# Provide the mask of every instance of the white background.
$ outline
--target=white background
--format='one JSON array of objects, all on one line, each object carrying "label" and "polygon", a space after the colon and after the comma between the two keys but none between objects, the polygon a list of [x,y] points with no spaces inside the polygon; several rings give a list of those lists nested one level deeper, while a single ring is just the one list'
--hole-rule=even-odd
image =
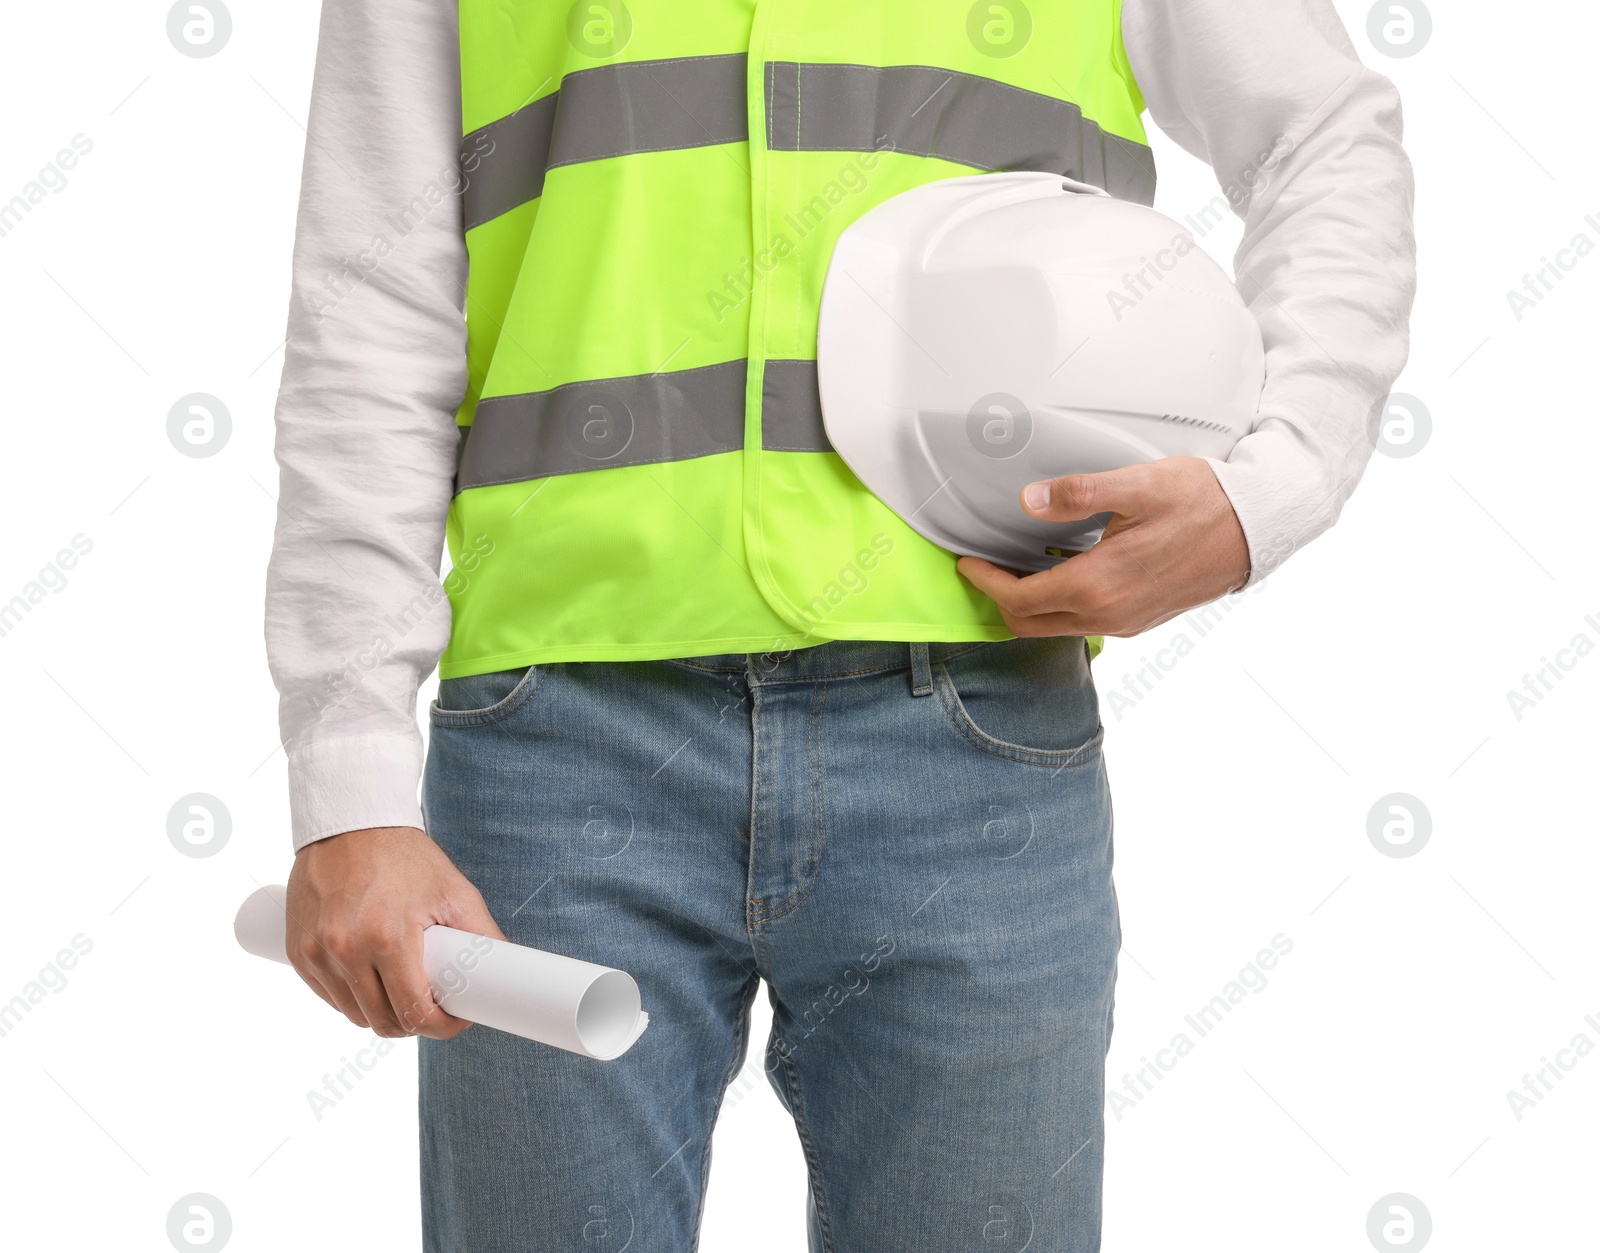
[{"label": "white background", "polygon": [[[1108,1080],[1139,1069],[1280,932],[1294,945],[1255,991],[1135,1104],[1108,1118],[1106,1249],[1368,1250],[1367,1215],[1384,1195],[1405,1192],[1431,1213],[1434,1250],[1594,1249],[1600,1052],[1558,1054],[1581,1035],[1600,1047],[1594,788],[1599,651],[1585,656],[1520,719],[1506,695],[1581,634],[1600,646],[1595,534],[1597,256],[1585,257],[1539,305],[1516,318],[1505,295],[1581,233],[1600,246],[1600,176],[1593,129],[1595,19],[1587,6],[1514,8],[1435,2],[1431,41],[1403,60],[1372,46],[1364,3],[1338,5],[1365,57],[1400,83],[1417,179],[1421,280],[1411,363],[1398,385],[1431,413],[1432,434],[1411,457],[1378,456],[1340,522],[1203,635],[1187,620],[1109,647],[1096,666],[1106,710],[1125,943]],[[181,1195],[204,1191],[227,1207],[235,1250],[418,1248],[414,1043],[403,1042],[318,1121],[305,1094],[374,1039],[331,1012],[287,971],[243,956],[230,937],[234,907],[257,883],[283,881],[290,858],[282,753],[261,638],[262,586],[277,493],[271,427],[317,11],[315,0],[234,0],[231,41],[210,59],[180,56],[166,38],[165,4],[10,5],[5,20],[0,203],[20,192],[78,134],[93,148],[0,244],[0,328],[8,425],[0,602],[22,592],[77,534],[93,547],[1,641],[8,817],[0,1003],[23,991],[77,935],[93,947],[0,1043],[7,1247],[165,1251],[167,1214]],[[750,1056],[719,1124],[701,1249],[803,1251],[803,1165],[793,1129],[759,1071],[769,1012],[761,995]],[[165,432],[169,408],[192,391],[221,397],[234,421],[225,449],[204,460],[179,455]],[[182,856],[167,838],[168,811],[195,791],[220,799],[232,834],[214,857]],[[1414,796],[1433,834],[1413,857],[1385,856],[1368,838],[1369,810],[1391,792]],[[1156,135],[1161,208],[1180,218],[1216,195],[1209,171]],[[1183,635],[1197,646],[1127,705],[1107,694]],[[1519,1119],[1506,1095],[1551,1058],[1571,1065]],[[1226,264],[1239,235],[1231,220],[1202,240]]]}]

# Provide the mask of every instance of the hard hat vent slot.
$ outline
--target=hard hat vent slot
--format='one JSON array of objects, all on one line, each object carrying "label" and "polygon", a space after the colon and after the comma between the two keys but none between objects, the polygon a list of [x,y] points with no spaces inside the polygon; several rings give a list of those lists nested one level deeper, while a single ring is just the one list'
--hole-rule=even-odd
[{"label": "hard hat vent slot", "polygon": [[1227,433],[1232,433],[1230,428],[1223,424],[1179,414],[1165,413],[1160,416],[1162,421]]}]

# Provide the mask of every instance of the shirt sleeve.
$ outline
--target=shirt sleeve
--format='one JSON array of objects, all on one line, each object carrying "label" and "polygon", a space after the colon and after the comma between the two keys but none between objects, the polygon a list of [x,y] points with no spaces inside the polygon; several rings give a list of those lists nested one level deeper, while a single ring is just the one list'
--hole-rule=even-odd
[{"label": "shirt sleeve", "polygon": [[456,5],[432,0],[323,0],[296,228],[284,365],[275,412],[280,495],[265,595],[265,638],[287,759],[294,848],[346,831],[386,825],[423,826],[417,791],[424,756],[415,699],[449,639],[450,608],[439,577],[458,437],[454,414],[466,388],[466,335],[462,311],[467,267],[457,189],[461,116]]},{"label": "shirt sleeve", "polygon": [[1377,413],[1408,354],[1408,321],[1415,291],[1412,169],[1401,145],[1402,123],[1399,95],[1390,80],[1363,66],[1329,0],[1124,0],[1123,33],[1128,60],[1153,121],[1175,142],[1212,166],[1228,203],[1245,224],[1235,263],[1236,284],[1262,326],[1268,368],[1256,425],[1225,461],[1207,458],[1241,522],[1250,552],[1253,585],[1335,521],[1363,472],[1374,446]]}]

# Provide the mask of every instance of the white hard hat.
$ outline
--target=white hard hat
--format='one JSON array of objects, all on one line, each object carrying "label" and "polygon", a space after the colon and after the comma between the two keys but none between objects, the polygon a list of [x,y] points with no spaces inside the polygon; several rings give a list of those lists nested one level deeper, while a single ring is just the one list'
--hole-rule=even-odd
[{"label": "white hard hat", "polygon": [[1261,330],[1230,280],[1180,224],[1155,211],[1059,175],[1027,172],[966,176],[930,183],[890,198],[847,227],[835,246],[819,309],[818,374],[825,430],[832,445],[863,484],[916,531],[944,547],[1023,571],[1043,570],[1097,542],[1108,515],[1071,523],[1044,523],[1022,512],[1018,494],[1028,482],[1181,455],[1225,457],[1254,422],[1265,372]]}]

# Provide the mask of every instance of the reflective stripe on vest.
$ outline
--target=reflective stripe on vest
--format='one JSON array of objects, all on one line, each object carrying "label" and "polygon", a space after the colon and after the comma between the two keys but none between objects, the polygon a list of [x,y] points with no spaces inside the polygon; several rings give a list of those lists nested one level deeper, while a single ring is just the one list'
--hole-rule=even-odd
[{"label": "reflective stripe on vest", "polygon": [[[1103,187],[1118,198],[1153,204],[1156,176],[1149,147],[1103,132],[1076,104],[971,75],[920,66],[880,67],[772,62],[765,65],[768,147],[775,151],[888,151],[939,158],[982,171],[1041,169]],[[467,135],[462,142],[464,221],[469,230],[541,195],[549,168],[624,155],[741,142],[747,139],[744,53],[600,67],[568,74],[558,91]]]},{"label": "reflective stripe on vest", "polygon": [[468,370],[449,520],[451,639],[439,666],[442,678],[561,660],[632,659],[791,648],[833,639],[962,641],[1010,638],[996,606],[958,575],[953,555],[916,534],[860,484],[830,445],[821,422],[815,363],[817,305],[835,239],[854,219],[896,194],[937,179],[1008,169],[1046,169],[1148,204],[1154,197],[1154,168],[1139,119],[1142,103],[1121,45],[1119,0],[995,0],[982,6],[915,0],[562,0],[460,0]]},{"label": "reflective stripe on vest", "polygon": [[747,138],[744,53],[596,67],[567,75],[556,92],[466,136],[462,143],[465,225],[468,230],[541,195],[547,170],[569,164],[631,154],[740,142]]},{"label": "reflective stripe on vest", "polygon": [[[688,370],[572,384],[544,392],[486,398],[477,404],[473,425],[460,428],[456,490],[619,466],[656,464],[742,450],[744,443],[747,361]],[[766,361],[765,366],[762,433],[764,451],[832,452],[823,427],[815,361]]]},{"label": "reflective stripe on vest", "polygon": [[1153,204],[1155,186],[1154,164],[1148,146],[1105,134],[1076,104],[974,75],[921,66],[880,67],[774,62],[766,64],[769,149],[776,151],[889,151],[946,160],[982,171],[1032,170],[1056,173],[1104,188],[1118,198]]}]

